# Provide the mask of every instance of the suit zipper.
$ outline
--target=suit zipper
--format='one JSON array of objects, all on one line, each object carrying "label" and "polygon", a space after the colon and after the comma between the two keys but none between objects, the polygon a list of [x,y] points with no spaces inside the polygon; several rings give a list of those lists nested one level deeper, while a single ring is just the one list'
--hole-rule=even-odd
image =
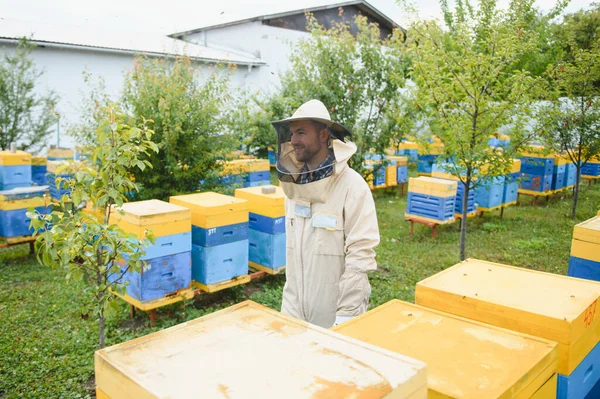
[{"label": "suit zipper", "polygon": [[305,218],[298,218],[302,220],[301,224],[302,224],[301,230],[300,241],[300,250],[298,251],[300,263],[301,271],[301,296],[300,300],[301,310],[303,316],[306,321],[307,317],[305,312],[304,301],[305,301],[304,288],[304,282],[305,278],[304,273],[303,256],[302,255],[303,241],[305,222]]}]

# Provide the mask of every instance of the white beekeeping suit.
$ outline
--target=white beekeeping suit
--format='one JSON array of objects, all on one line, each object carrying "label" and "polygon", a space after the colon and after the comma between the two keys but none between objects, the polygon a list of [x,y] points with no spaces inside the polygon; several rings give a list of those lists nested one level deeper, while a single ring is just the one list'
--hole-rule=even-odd
[{"label": "white beekeeping suit", "polygon": [[[356,151],[356,145],[344,139],[352,134],[339,123],[332,122],[328,111],[320,101],[311,100],[300,107],[291,118],[272,123],[278,133],[279,146],[278,150],[277,169],[282,188],[288,198],[286,202],[286,230],[287,234],[286,279],[283,294],[282,312],[317,325],[327,328],[345,321],[366,311],[371,290],[366,271],[377,269],[374,249],[379,243],[379,231],[373,197],[365,180],[346,163]],[[327,147],[330,155],[325,163],[308,172],[305,163],[297,160],[290,127],[302,120],[311,120],[326,126],[329,136]],[[311,179],[307,179],[305,173],[311,173]]]}]

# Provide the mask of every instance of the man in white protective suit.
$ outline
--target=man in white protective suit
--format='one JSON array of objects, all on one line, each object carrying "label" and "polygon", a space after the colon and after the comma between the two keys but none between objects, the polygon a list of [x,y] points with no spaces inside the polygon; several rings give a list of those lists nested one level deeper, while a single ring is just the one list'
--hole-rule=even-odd
[{"label": "man in white protective suit", "polygon": [[342,125],[331,120],[329,112],[323,103],[317,100],[311,100],[301,106],[290,118],[272,123],[278,135],[277,169],[281,186],[287,197],[286,206],[286,281],[283,292],[282,312],[289,315],[326,328],[339,324],[363,313],[367,310],[371,289],[366,272],[377,268],[374,249],[380,240],[374,201],[370,189],[362,176],[348,166],[347,162],[356,151],[356,144],[345,140],[352,133]]}]

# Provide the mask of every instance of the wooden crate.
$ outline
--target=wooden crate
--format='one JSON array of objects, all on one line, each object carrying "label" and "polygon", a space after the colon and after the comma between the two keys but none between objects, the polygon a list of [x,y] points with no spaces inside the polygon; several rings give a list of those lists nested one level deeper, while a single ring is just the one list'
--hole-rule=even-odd
[{"label": "wooden crate", "polygon": [[482,322],[558,342],[559,356],[558,373],[568,376],[590,352],[600,339],[600,316],[596,310],[597,303],[600,296],[600,284],[579,279],[472,259],[468,259],[418,283],[416,287],[415,300],[417,304]]},{"label": "wooden crate", "polygon": [[[551,341],[511,331],[397,300],[393,300],[348,322],[336,326],[331,329],[347,336],[426,362],[428,369],[428,383],[429,397],[460,398],[530,398],[537,392],[556,375],[558,360],[557,344]],[[553,383],[556,390],[556,379]]]},{"label": "wooden crate", "polygon": [[109,222],[112,224],[116,224],[128,233],[134,234],[140,238],[144,236],[146,230],[152,230],[155,236],[159,237],[183,233],[191,231],[191,219],[190,210],[184,207],[157,200],[142,201],[126,203],[120,208],[113,207]]},{"label": "wooden crate", "polygon": [[199,193],[170,197],[170,203],[186,207],[191,210],[192,216],[192,225],[205,229],[207,229],[248,222],[248,203],[246,200],[225,195],[212,192]]},{"label": "wooden crate", "polygon": [[282,314],[250,301],[247,301],[223,310],[185,323],[95,352],[95,378],[97,389],[110,399],[133,398],[187,398],[191,397],[280,398],[427,398],[426,365],[421,362],[341,335]]}]

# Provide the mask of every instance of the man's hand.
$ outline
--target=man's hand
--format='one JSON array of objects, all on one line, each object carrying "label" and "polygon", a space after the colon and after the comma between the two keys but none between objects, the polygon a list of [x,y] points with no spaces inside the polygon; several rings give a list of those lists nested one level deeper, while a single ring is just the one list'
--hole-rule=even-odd
[{"label": "man's hand", "polygon": [[353,316],[336,316],[336,320],[335,321],[334,326],[336,326],[340,324],[348,321],[355,317]]}]

